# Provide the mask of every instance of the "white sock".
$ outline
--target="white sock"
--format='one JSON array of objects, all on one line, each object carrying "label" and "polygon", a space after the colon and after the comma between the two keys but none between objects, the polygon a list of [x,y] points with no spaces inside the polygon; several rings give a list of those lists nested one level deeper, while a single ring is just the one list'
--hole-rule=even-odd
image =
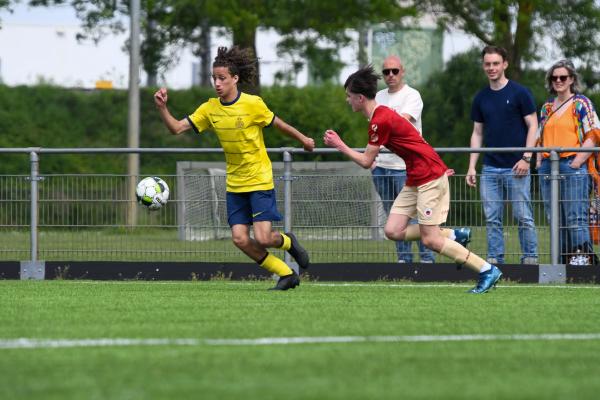
[{"label": "white sock", "polygon": [[492,265],[487,262],[485,262],[485,263],[481,269],[480,268],[480,273],[482,273],[490,270]]}]

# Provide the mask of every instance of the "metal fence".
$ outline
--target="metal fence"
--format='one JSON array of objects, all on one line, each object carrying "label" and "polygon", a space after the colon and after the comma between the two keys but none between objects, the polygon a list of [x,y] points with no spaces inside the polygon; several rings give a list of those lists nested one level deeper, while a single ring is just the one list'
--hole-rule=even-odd
[{"label": "metal fence", "polygon": [[[247,261],[246,257],[231,244],[221,216],[219,229],[223,234],[199,240],[186,240],[182,232],[194,225],[182,218],[182,210],[193,208],[193,202],[208,201],[213,214],[210,218],[214,224],[216,210],[223,214],[225,197],[220,189],[204,200],[185,198],[181,171],[163,177],[171,187],[170,203],[157,212],[151,212],[135,203],[130,177],[126,175],[84,174],[39,175],[39,163],[55,154],[89,154],[166,153],[193,154],[222,153],[221,149],[64,149],[23,148],[19,149],[0,149],[0,153],[29,153],[30,170],[21,175],[0,175],[0,261],[183,261],[234,262]],[[280,210],[285,218],[275,227],[285,230],[294,230],[309,250],[314,262],[395,262],[397,258],[394,243],[383,238],[380,201],[374,192],[370,174],[363,172],[310,173],[294,171],[293,155],[304,152],[299,148],[268,149],[269,154],[282,154],[281,170],[275,173]],[[519,151],[550,151],[552,160],[551,175],[542,177],[533,173],[531,180],[532,207],[538,244],[539,263],[556,265],[562,262],[559,240],[561,227],[559,181],[563,178],[558,170],[559,152],[578,149],[514,149],[481,149],[480,153]],[[458,173],[451,177],[451,211],[446,225],[450,227],[469,226],[474,230],[470,249],[485,258],[488,254],[486,234],[488,230],[483,213],[479,190],[467,186],[463,174]],[[511,214],[518,204],[503,202],[502,235],[505,247],[505,263],[520,263],[522,255],[519,237],[519,226]],[[550,202],[546,210],[540,193],[540,181],[550,179]],[[471,153],[469,148],[436,149],[441,153]],[[206,174],[195,178],[221,179],[215,187],[224,186],[224,178]],[[316,149],[314,153],[324,156],[337,152],[332,149]],[[589,197],[575,200],[589,204]],[[437,262],[448,262],[438,255]],[[133,220],[130,212],[133,206],[135,211]],[[214,225],[203,227],[213,229]]]}]

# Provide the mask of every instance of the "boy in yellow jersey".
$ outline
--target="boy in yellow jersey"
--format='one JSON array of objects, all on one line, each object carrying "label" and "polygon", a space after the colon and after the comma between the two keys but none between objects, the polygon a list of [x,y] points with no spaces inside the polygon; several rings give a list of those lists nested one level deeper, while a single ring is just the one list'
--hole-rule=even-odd
[{"label": "boy in yellow jersey", "polygon": [[[175,119],[167,108],[167,89],[161,88],[154,95],[155,104],[164,123],[173,135],[178,135],[192,128],[197,133],[207,130],[213,130],[217,135],[225,154],[227,169],[227,200],[228,222],[231,227],[233,244],[264,268],[280,277],[273,290],[286,290],[298,286],[300,281],[298,276],[284,261],[269,253],[266,249],[275,247],[288,251],[302,269],[309,267],[309,255],[292,233],[280,233],[272,229],[272,222],[281,220],[276,204],[271,162],[267,154],[263,136],[263,129],[272,125],[285,134],[299,141],[306,151],[314,150],[314,140],[306,136],[276,116],[267,107],[260,97],[247,94],[238,90],[237,83],[252,82],[256,75],[257,60],[250,49],[243,49],[235,46],[230,49],[220,47],[213,63],[212,77],[218,97],[210,99],[198,107],[194,113],[181,120]],[[250,225],[253,225],[254,239],[250,235]]]}]

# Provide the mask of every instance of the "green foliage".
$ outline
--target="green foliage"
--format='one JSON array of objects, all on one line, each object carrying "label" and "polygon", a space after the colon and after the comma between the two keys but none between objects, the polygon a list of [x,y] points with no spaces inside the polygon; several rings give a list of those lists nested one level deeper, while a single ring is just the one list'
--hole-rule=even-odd
[{"label": "green foliage", "polygon": [[[75,90],[43,85],[32,87],[10,87],[0,84],[0,147],[98,148],[127,147],[127,92],[122,90],[100,91]],[[424,137],[435,147],[468,147],[473,124],[470,118],[471,102],[476,93],[488,83],[481,69],[479,50],[473,50],[456,57],[448,63],[444,71],[436,74],[420,89],[424,102],[423,121]],[[366,145],[367,122],[364,116],[352,112],[346,103],[344,89],[339,85],[330,84],[317,87],[312,86],[301,88],[276,86],[263,89],[262,96],[269,107],[275,114],[307,135],[315,139],[317,147],[323,147],[322,136],[326,129],[335,129],[350,146],[362,148]],[[178,136],[170,135],[156,112],[152,96],[155,88],[143,88],[141,92],[141,124],[140,147],[157,148],[220,147],[217,137],[208,131],[199,135],[191,132]],[[98,173],[125,174],[127,170],[127,155],[100,156],[91,154],[43,155],[39,169],[44,173]],[[169,90],[169,108],[175,117],[180,119],[190,114],[202,103],[215,95],[212,88],[195,88],[187,90]],[[160,156],[152,155],[141,155],[141,173],[174,174],[177,160],[223,160],[222,155],[165,154]],[[544,71],[524,71],[519,81],[532,91],[538,108],[549,96],[544,87]],[[29,163],[27,155],[1,154],[0,174],[29,174]],[[298,143],[273,128],[267,128],[264,133],[267,147],[299,147]],[[465,154],[456,155],[444,154],[443,159],[460,174],[467,170],[468,158]],[[600,93],[586,94],[596,106],[600,105]],[[325,158],[317,155],[297,155],[296,159],[312,160]],[[338,155],[327,155],[325,159],[345,159]]]},{"label": "green foliage", "polygon": [[[444,71],[434,74],[426,85],[420,90],[424,103],[423,116],[423,135],[430,144],[435,147],[468,147],[473,126],[470,116],[471,102],[475,94],[486,84],[487,80],[482,71],[478,51],[474,50],[455,57],[447,65]],[[448,154],[443,156],[445,162],[459,173],[468,166],[468,156],[461,154]]]},{"label": "green foliage", "polygon": [[[316,147],[325,147],[323,143],[323,135],[326,129],[336,130],[351,147],[366,147],[367,139],[366,133],[368,126],[366,119],[361,115],[353,113],[345,101],[345,91],[340,85],[326,85],[317,87],[296,88],[288,87],[274,87],[263,90],[262,94],[265,101],[272,111],[283,120],[297,128],[306,135],[315,139]],[[265,140],[268,147],[299,147],[298,143],[285,135],[277,133],[273,134],[265,133]],[[305,159],[322,159],[323,156],[317,156],[309,155]],[[327,160],[332,160],[332,156],[327,156]]]},{"label": "green foliage", "polygon": [[[469,147],[473,127],[473,123],[470,116],[472,100],[478,91],[488,85],[487,79],[482,69],[479,49],[473,49],[450,60],[443,71],[432,76],[428,82],[420,91],[424,101],[423,120],[423,133],[428,142],[435,147]],[[549,96],[544,86],[545,71],[529,70],[523,72],[518,82],[530,89],[533,95],[538,109]],[[458,173],[465,173],[468,166],[468,156],[464,154],[445,154],[443,157],[448,166],[455,169]]]},{"label": "green foliage", "polygon": [[510,68],[518,80],[526,61],[539,60],[549,51],[545,47],[549,36],[555,47],[552,51],[570,58],[577,58],[589,66],[596,66],[600,56],[600,47],[596,38],[598,34],[598,19],[600,15],[600,4],[594,0],[505,0],[501,1],[479,0],[423,0],[414,3],[423,11],[436,15],[438,23],[445,28],[457,28],[478,38],[482,43],[498,45],[508,49]]},{"label": "green foliage", "polygon": [[[127,147],[127,92],[119,90],[105,91],[84,91],[47,86],[25,87],[11,87],[0,85],[0,143],[1,148],[47,147],[52,148],[96,148]],[[366,122],[363,117],[352,113],[346,103],[343,89],[338,86],[300,88],[278,87],[264,89],[263,96],[268,106],[281,118],[316,140],[318,146],[323,146],[322,140],[323,132],[329,128],[338,130],[347,140],[350,145],[363,147],[366,143]],[[192,131],[180,136],[170,136],[156,112],[152,96],[155,88],[141,89],[141,114],[140,147],[191,148],[197,147],[220,148],[216,135],[208,132],[198,135]],[[124,174],[127,170],[127,155],[45,155],[41,157],[40,171],[44,173],[97,173]],[[202,103],[215,95],[212,89],[194,88],[189,90],[169,91],[169,109],[178,120],[190,114]],[[175,174],[175,161],[180,160],[223,160],[223,155],[166,154],[159,156],[141,154],[141,172]],[[1,154],[0,174],[29,174],[28,156]],[[269,128],[264,131],[267,147],[299,147],[298,143],[273,128]]]}]

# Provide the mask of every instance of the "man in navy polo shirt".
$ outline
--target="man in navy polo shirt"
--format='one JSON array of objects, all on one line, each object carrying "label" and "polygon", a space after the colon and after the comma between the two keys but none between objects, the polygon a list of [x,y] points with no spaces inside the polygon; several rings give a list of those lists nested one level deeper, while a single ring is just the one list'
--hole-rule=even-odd
[{"label": "man in navy polo shirt", "polygon": [[[537,120],[535,103],[532,94],[528,89],[505,77],[505,71],[508,66],[506,49],[494,46],[486,46],[482,52],[483,68],[489,80],[489,86],[483,89],[475,96],[472,106],[471,115],[474,125],[470,143],[470,148],[477,149],[483,147],[534,147],[536,140]],[[488,252],[487,261],[491,264],[502,264],[505,260],[505,253],[503,233],[503,214],[505,201],[510,201],[514,218],[518,224],[519,240],[522,252],[521,262],[525,264],[538,264],[538,244],[531,204],[530,185],[530,165],[532,152],[520,152],[484,153],[480,190],[486,221]],[[476,187],[476,165],[480,153],[471,153],[466,179],[467,184],[472,187]]]}]

